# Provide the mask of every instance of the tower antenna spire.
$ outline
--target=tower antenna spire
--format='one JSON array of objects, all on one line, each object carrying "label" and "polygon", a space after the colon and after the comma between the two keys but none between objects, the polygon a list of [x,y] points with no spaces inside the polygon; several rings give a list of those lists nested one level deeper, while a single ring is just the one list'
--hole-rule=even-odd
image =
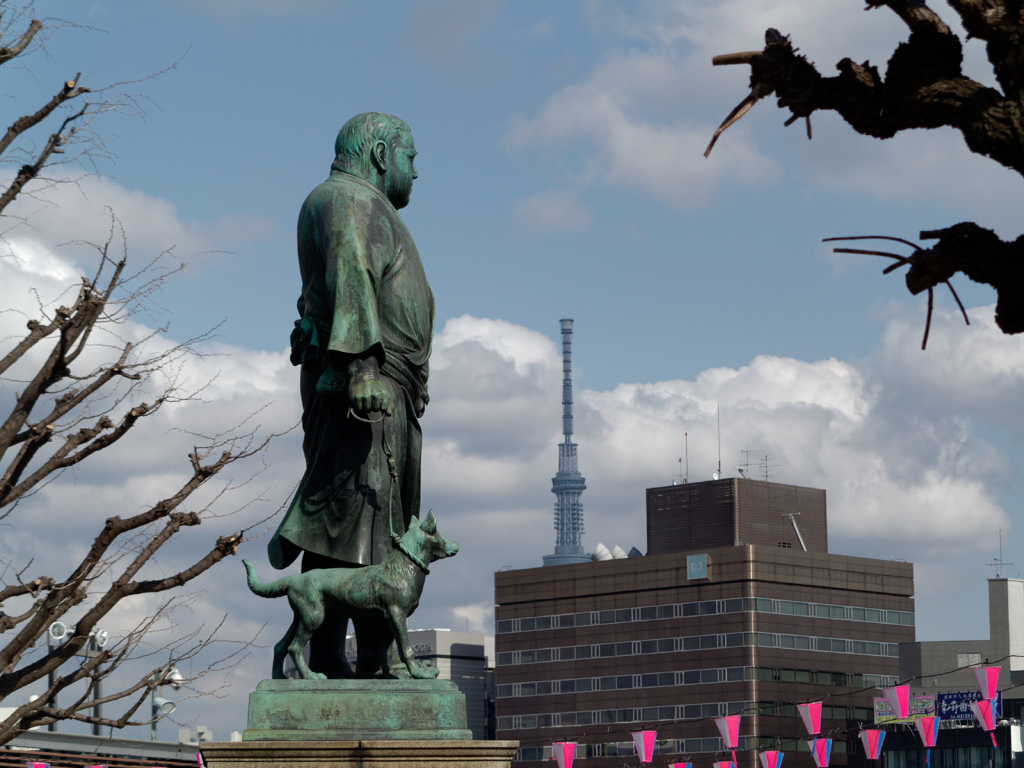
[{"label": "tower antenna spire", "polygon": [[686,464],[686,474],[684,477],[684,482],[688,483],[688,432],[684,432],[684,441]]},{"label": "tower antenna spire", "polygon": [[585,480],[578,470],[577,445],[571,441],[573,432],[572,361],[571,357],[572,319],[561,319],[563,358],[563,412],[562,417],[563,441],[559,446],[558,471],[552,481],[552,491],[556,496],[554,523],[556,541],[554,554],[543,556],[544,566],[586,562],[591,559],[584,553],[582,542],[583,526],[583,510],[580,498],[582,491],[586,489]]}]

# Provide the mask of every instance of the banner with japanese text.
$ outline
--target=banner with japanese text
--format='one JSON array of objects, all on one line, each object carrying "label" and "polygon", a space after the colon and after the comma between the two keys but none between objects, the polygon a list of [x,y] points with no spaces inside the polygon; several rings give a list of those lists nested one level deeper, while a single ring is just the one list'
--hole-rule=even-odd
[{"label": "banner with japanese text", "polygon": [[[936,713],[940,720],[974,720],[974,714],[970,706],[971,702],[980,701],[983,697],[979,690],[971,691],[938,694],[936,705]],[[997,719],[1002,715],[1002,700],[1000,692],[994,702],[994,714]]]},{"label": "banner with japanese text", "polygon": [[[936,697],[932,695],[912,695],[909,700],[909,706],[908,717],[902,719],[897,717],[889,701],[884,697],[874,698],[874,724],[911,723],[918,718],[935,714],[936,708]],[[968,704],[968,712],[971,712]]]}]

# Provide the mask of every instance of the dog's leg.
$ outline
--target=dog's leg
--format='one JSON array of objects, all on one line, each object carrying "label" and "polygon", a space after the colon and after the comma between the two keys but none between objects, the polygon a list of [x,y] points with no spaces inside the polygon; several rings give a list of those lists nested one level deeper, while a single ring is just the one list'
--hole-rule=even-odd
[{"label": "dog's leg", "polygon": [[296,628],[288,647],[289,654],[303,679],[312,680],[323,680],[328,678],[325,674],[311,670],[305,660],[303,652],[313,633],[323,623],[325,614],[323,596],[314,589],[307,590],[291,589],[288,596],[295,615]]},{"label": "dog's leg", "polygon": [[406,619],[404,612],[397,606],[392,605],[387,607],[387,619],[396,642],[400,658],[408,669],[411,677],[419,679],[427,679],[436,678],[439,674],[439,669],[434,667],[422,664],[416,661],[413,649],[409,640],[407,632]]},{"label": "dog's leg", "polygon": [[272,679],[286,679],[284,672],[284,660],[288,652],[289,647],[295,635],[299,622],[298,615],[294,614],[293,621],[285,635],[274,647],[274,655],[272,669]]}]

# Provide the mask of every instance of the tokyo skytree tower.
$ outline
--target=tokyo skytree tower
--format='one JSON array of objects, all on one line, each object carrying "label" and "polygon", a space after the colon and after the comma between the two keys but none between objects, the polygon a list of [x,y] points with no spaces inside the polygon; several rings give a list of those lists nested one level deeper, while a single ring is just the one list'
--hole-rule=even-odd
[{"label": "tokyo skytree tower", "polygon": [[558,471],[552,481],[552,491],[556,496],[554,523],[556,541],[554,554],[543,556],[544,566],[589,562],[591,558],[584,551],[582,543],[583,525],[583,508],[580,500],[581,494],[586,488],[585,479],[578,470],[577,444],[571,441],[573,432],[571,351],[572,319],[561,319],[563,355],[563,428],[564,440],[559,446]]}]

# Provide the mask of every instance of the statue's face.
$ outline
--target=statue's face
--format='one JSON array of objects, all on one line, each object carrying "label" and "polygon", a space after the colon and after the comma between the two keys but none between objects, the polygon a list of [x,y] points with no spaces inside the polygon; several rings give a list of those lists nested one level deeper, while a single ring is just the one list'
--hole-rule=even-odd
[{"label": "statue's face", "polygon": [[389,167],[385,175],[386,196],[396,209],[401,209],[409,204],[414,179],[418,176],[414,166],[414,159],[417,154],[411,134],[407,131],[403,131],[400,140],[390,155]]}]

